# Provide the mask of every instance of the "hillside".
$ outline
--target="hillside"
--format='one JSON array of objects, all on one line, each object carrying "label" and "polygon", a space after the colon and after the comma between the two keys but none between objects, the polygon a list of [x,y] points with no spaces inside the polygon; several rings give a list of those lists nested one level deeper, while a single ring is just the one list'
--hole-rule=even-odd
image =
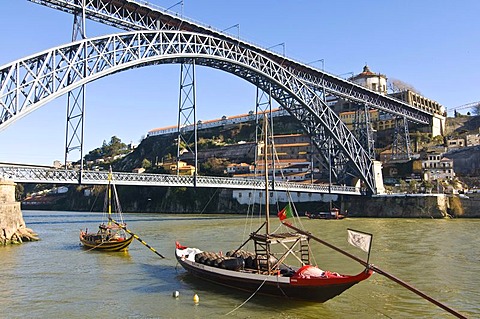
[{"label": "hillside", "polygon": [[463,137],[468,134],[475,134],[480,133],[479,128],[480,130],[480,116],[466,116],[462,115],[457,117],[451,117],[447,118],[446,123],[446,136],[458,136]]},{"label": "hillside", "polygon": [[[255,143],[255,125],[254,121],[235,125],[226,125],[221,127],[198,131],[198,146],[197,155],[200,166],[212,158],[216,158],[228,162],[254,162]],[[154,167],[159,163],[172,159],[177,157],[177,134],[169,134],[171,135],[154,136],[144,139],[131,154],[113,164],[114,170],[123,171],[132,171],[134,168],[143,167],[145,163],[145,159],[153,165],[151,171],[155,171]],[[297,133],[302,131],[301,126],[290,117],[276,118],[275,127],[275,134],[284,134]],[[193,164],[193,154],[186,149],[179,159]],[[193,149],[193,142],[191,146]]]}]

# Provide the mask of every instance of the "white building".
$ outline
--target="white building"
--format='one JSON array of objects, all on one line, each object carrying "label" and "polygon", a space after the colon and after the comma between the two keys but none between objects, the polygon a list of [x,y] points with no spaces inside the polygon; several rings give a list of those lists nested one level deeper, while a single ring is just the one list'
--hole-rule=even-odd
[{"label": "white building", "polygon": [[422,167],[424,174],[424,180],[436,180],[453,179],[455,176],[453,165],[453,160],[443,157],[443,155],[439,153],[428,154],[427,159],[422,161]]},{"label": "white building", "polygon": [[383,74],[371,72],[368,66],[369,65],[365,65],[362,72],[355,76],[349,78],[350,81],[369,89],[383,95],[387,94],[387,77]]},{"label": "white building", "polygon": [[[270,204],[275,204],[279,202],[285,203],[290,201],[295,203],[304,202],[329,202],[338,200],[338,195],[332,194],[307,193],[293,192],[284,192],[278,191],[270,193],[270,198],[269,200]],[[237,200],[238,203],[243,205],[260,204],[265,204],[265,191],[243,190],[233,190],[233,199]]]}]

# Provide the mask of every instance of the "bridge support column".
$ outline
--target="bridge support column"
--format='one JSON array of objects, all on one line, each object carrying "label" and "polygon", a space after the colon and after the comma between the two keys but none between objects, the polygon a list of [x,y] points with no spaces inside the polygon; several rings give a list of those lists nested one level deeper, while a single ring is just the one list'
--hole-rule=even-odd
[{"label": "bridge support column", "polygon": [[373,163],[373,171],[375,184],[376,192],[377,195],[385,194],[385,188],[383,182],[382,167],[382,163],[379,161],[372,161]]},{"label": "bridge support column", "polygon": [[15,202],[15,182],[1,178],[0,179],[0,244],[4,245],[16,243],[21,243],[26,240],[29,241],[38,240],[37,235],[30,229],[26,227],[20,207],[20,202]]},{"label": "bridge support column", "polygon": [[392,156],[392,160],[405,159],[411,160],[411,151],[409,130],[408,125],[408,120],[404,117],[395,117],[395,126],[393,139]]},{"label": "bridge support column", "polygon": [[[189,151],[190,154],[193,154],[193,159],[195,168],[194,177],[194,186],[196,186],[198,170],[198,161],[197,146],[198,138],[197,131],[196,108],[196,95],[195,86],[196,82],[195,75],[195,60],[193,60],[189,63],[181,63],[179,107],[178,119],[177,156],[177,175],[180,175],[180,157],[184,148]],[[193,141],[193,150],[191,144]]]},{"label": "bridge support column", "polygon": [[[83,156],[84,128],[85,101],[86,93],[86,86],[85,84],[78,88],[68,92],[67,109],[65,149],[65,168],[68,168],[68,160],[70,152],[74,150],[78,150],[80,154],[80,165],[79,184],[82,183],[81,178],[84,167]],[[85,2],[81,1],[81,10],[76,11],[74,15],[74,19],[72,35],[72,42],[77,40],[86,38],[85,11]],[[87,76],[87,63],[84,63],[82,73],[83,78]],[[83,49],[81,58],[86,62],[86,50]],[[73,79],[69,76],[67,80],[69,84],[73,83]]]}]

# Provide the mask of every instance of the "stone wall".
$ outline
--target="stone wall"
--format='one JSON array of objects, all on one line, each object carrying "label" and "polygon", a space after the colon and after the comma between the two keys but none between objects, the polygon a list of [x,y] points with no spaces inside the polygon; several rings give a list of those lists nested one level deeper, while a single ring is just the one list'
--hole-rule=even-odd
[{"label": "stone wall", "polygon": [[448,197],[444,195],[393,194],[393,195],[374,196],[370,198],[364,197],[350,197],[344,206],[348,211],[348,216],[355,217],[377,217],[400,218],[443,218],[449,216],[449,204]]},{"label": "stone wall", "polygon": [[0,178],[0,244],[20,243],[26,240],[38,240],[37,235],[30,229],[26,227],[20,207],[20,203],[15,201],[15,183],[11,181]]},{"label": "stone wall", "polygon": [[460,201],[462,209],[462,217],[471,218],[479,218],[480,216],[480,193],[474,193],[470,194],[466,194],[463,198],[460,197],[459,201]]}]

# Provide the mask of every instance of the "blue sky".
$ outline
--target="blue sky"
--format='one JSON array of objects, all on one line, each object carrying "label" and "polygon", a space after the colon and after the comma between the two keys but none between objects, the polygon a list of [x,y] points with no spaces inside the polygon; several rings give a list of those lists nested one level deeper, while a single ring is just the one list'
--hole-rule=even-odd
[{"label": "blue sky", "polygon": [[[478,22],[479,0],[450,1],[405,1],[401,0],[381,1],[366,0],[336,1],[306,0],[291,1],[271,0],[239,0],[235,1],[213,0],[184,0],[183,16],[221,30],[239,24],[239,28],[230,28],[229,32],[257,45],[269,48],[283,42],[287,57],[307,63],[324,58],[326,72],[346,77],[350,73],[360,73],[366,62],[372,71],[409,83],[425,96],[440,103],[448,109],[480,100],[480,27]],[[85,153],[97,147],[115,135],[125,142],[138,143],[150,129],[177,124],[179,65],[163,65],[126,71],[87,84],[87,105],[85,123]],[[71,38],[73,16],[24,0],[2,0],[0,6],[0,66],[47,49],[69,42]],[[11,125],[0,132],[0,162],[12,162],[51,165],[54,160],[64,160],[66,97],[60,97]],[[197,118],[202,120],[248,112],[255,108],[255,87],[221,71],[197,68]],[[92,37],[122,31],[87,20],[87,36]],[[174,5],[177,1],[153,0],[148,2],[164,8]],[[275,46],[272,50],[283,54],[283,46]],[[180,13],[180,5],[171,9]],[[319,61],[312,66],[323,67]]]}]

